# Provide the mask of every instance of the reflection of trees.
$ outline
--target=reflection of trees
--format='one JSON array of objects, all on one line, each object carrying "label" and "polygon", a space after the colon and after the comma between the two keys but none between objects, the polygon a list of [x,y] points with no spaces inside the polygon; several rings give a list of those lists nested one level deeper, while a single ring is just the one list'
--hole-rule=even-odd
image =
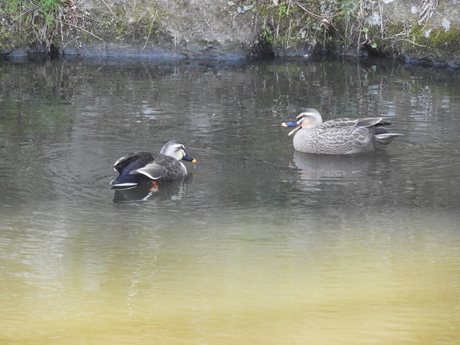
[{"label": "reflection of trees", "polygon": [[[264,176],[270,176],[281,167],[285,166],[286,150],[291,150],[291,141],[279,124],[296,115],[300,108],[308,106],[318,108],[326,119],[346,117],[383,116],[393,118],[398,124],[393,129],[405,132],[404,140],[409,140],[414,130],[427,130],[428,122],[437,119],[437,110],[449,99],[435,96],[444,94],[457,83],[455,78],[446,72],[414,67],[408,68],[393,61],[368,60],[359,64],[345,63],[326,59],[318,61],[275,61],[250,63],[189,60],[157,63],[150,60],[126,61],[73,58],[68,60],[40,61],[32,63],[4,63],[0,72],[1,140],[5,143],[2,149],[6,156],[18,156],[21,171],[27,171],[25,180],[49,175],[62,188],[77,175],[79,184],[93,183],[95,177],[101,181],[111,173],[110,166],[116,158],[130,150],[157,150],[170,138],[182,140],[204,168],[217,171],[232,184],[234,179],[243,174],[263,176],[254,181],[250,178],[241,181],[229,191],[217,193],[216,198],[234,195],[233,199],[256,203],[265,198],[269,202],[280,190],[274,186],[267,187]],[[222,191],[222,180],[210,178],[209,183],[211,188]]]},{"label": "reflection of trees", "polygon": [[[103,129],[113,123],[121,123],[125,128],[146,134],[170,127],[172,121],[179,125],[193,126],[199,131],[225,122],[231,116],[237,130],[243,130],[249,121],[264,127],[266,115],[283,119],[290,114],[294,115],[300,107],[309,106],[318,108],[326,119],[345,116],[360,117],[372,115],[395,116],[394,104],[407,105],[414,103],[431,119],[439,106],[432,99],[431,93],[449,89],[449,83],[431,85],[425,81],[426,70],[417,68],[407,69],[394,62],[360,64],[340,63],[328,60],[313,62],[273,62],[247,65],[201,62],[154,64],[149,61],[129,62],[91,61],[79,59],[75,61],[46,61],[33,64],[4,64],[0,81],[2,102],[9,107],[16,105],[18,109],[12,109],[8,117],[9,125],[26,131],[33,132],[46,131],[67,132],[75,116],[91,116],[92,128]],[[28,110],[27,104],[33,105],[33,114],[23,112]],[[447,78],[447,75],[436,74],[430,77]]]}]

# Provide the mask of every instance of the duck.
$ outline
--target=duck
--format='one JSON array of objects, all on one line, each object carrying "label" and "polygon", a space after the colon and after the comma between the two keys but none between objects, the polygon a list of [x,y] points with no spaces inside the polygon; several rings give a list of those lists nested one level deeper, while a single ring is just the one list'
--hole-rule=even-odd
[{"label": "duck", "polygon": [[342,118],[330,120],[323,122],[321,114],[318,110],[311,108],[304,108],[299,114],[294,121],[281,123],[285,127],[295,127],[288,135],[290,136],[294,134],[293,145],[295,150],[306,153],[323,154],[353,154],[385,149],[395,137],[401,136],[402,134],[391,132],[383,127],[391,124],[384,121],[382,117],[362,118],[358,119]]},{"label": "duck", "polygon": [[110,185],[115,188],[125,188],[148,184],[152,184],[158,187],[158,183],[167,182],[178,180],[186,176],[188,172],[181,160],[195,163],[196,159],[190,157],[187,153],[184,145],[180,142],[172,140],[164,145],[159,153],[152,153],[143,151],[133,152],[126,155],[117,160],[113,166],[114,170],[118,172],[119,176],[110,182]]}]

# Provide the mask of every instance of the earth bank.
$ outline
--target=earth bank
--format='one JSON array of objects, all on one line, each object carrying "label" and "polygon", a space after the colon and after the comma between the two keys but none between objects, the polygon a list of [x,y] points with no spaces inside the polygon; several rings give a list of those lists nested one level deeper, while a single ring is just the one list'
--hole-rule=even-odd
[{"label": "earth bank", "polygon": [[357,56],[368,55],[380,55],[413,61],[454,66],[460,66],[460,0],[300,0],[101,0],[4,0],[0,5],[0,54],[14,56],[40,52],[53,55],[74,54],[89,56],[144,56],[157,57],[262,58],[282,56],[303,56],[328,53]]}]

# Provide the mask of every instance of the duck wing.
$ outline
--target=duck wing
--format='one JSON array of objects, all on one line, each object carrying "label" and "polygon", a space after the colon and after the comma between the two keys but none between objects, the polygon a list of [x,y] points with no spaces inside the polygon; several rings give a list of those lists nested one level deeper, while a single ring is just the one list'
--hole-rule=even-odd
[{"label": "duck wing", "polygon": [[363,118],[357,119],[343,118],[335,119],[323,122],[320,126],[325,129],[328,128],[353,127],[366,127],[383,126],[391,124],[383,121],[383,118],[379,117],[374,118]]},{"label": "duck wing", "polygon": [[295,141],[294,144],[295,148],[300,151],[305,152],[323,154],[353,154],[353,153],[369,151],[372,149],[373,145],[372,139],[369,135],[369,129],[361,127],[341,126],[343,127],[325,128],[315,128],[308,132],[302,132],[298,135],[305,135],[297,140],[297,147]]},{"label": "duck wing", "polygon": [[130,173],[139,173],[144,175],[152,179],[157,180],[164,182],[173,180],[184,175],[183,168],[183,164],[176,159],[175,158],[160,154],[154,156],[154,160],[143,167],[136,170]]},{"label": "duck wing", "polygon": [[367,144],[369,140],[369,130],[365,128],[359,128],[347,126],[347,127],[336,128],[332,128],[325,130],[321,130],[317,132],[317,140],[321,142],[324,146],[331,147],[346,147],[350,145],[356,144],[361,145]]},{"label": "duck wing", "polygon": [[390,125],[390,123],[388,122],[383,121],[383,118],[379,117],[374,117],[376,118],[366,118],[356,119],[357,123],[356,122],[356,127],[373,127]]},{"label": "duck wing", "polygon": [[127,155],[120,158],[114,164],[114,170],[121,174],[122,174],[124,170],[128,168],[129,171],[132,171],[141,168],[150,162],[154,160],[154,156],[148,152],[132,152]]},{"label": "duck wing", "polygon": [[375,148],[380,150],[386,148],[395,137],[400,136],[398,133],[391,133],[379,123],[376,125],[369,127],[360,126],[354,127],[339,127],[323,130],[319,130],[317,133],[316,141],[321,144],[323,151],[334,154],[350,154],[362,152],[373,151]]}]

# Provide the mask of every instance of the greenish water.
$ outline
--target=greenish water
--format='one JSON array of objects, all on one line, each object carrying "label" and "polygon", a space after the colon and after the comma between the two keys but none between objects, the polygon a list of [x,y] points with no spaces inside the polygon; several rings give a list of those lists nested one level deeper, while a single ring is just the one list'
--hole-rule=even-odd
[{"label": "greenish water", "polygon": [[[452,72],[371,60],[359,65],[329,60],[243,64],[203,61],[165,62],[74,59],[29,63],[7,62],[0,63],[0,273],[0,344],[455,344],[460,335],[460,267],[459,164],[460,104],[459,75]],[[294,117],[300,108],[307,106],[318,108],[326,118],[384,116],[393,123],[392,130],[405,135],[393,142],[386,152],[346,157],[325,157],[294,153],[291,140],[281,123]],[[170,139],[182,140],[197,163],[187,165],[190,175],[184,182],[163,186],[154,194],[146,190],[112,191],[108,184],[115,175],[111,167],[117,158],[133,150],[157,151]]]}]

